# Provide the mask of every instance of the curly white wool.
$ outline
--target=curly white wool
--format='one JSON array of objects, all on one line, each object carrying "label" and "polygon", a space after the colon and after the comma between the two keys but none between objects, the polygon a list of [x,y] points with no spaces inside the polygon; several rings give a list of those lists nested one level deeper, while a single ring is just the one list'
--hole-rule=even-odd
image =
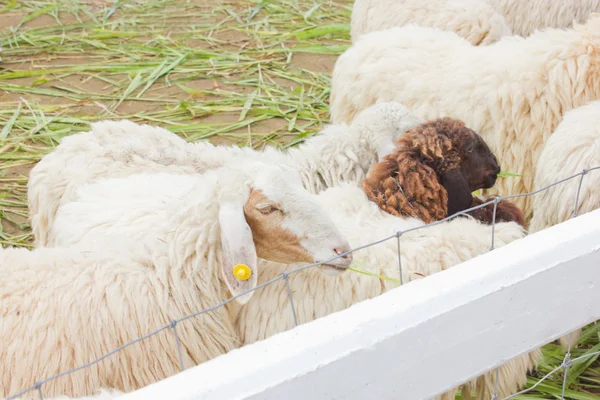
[{"label": "curly white wool", "polygon": [[351,34],[352,42],[356,42],[364,34],[393,27],[399,27],[411,24],[454,32],[474,45],[485,45],[496,42],[503,36],[511,35],[511,32],[503,16],[496,12],[493,7],[484,0],[355,0],[351,17]]},{"label": "curly white wool", "polygon": [[[168,324],[171,320],[194,312],[203,306],[210,306],[215,300],[208,299],[209,293],[201,293],[195,288],[208,278],[204,271],[192,275],[189,266],[175,265],[162,255],[168,251],[166,243],[150,251],[126,240],[119,241],[126,249],[118,250],[114,240],[96,241],[97,250],[82,249],[40,248],[32,251],[22,248],[0,249],[0,309],[4,325],[0,332],[0,341],[12,346],[0,346],[0,359],[19,362],[0,362],[0,397],[14,394],[42,380],[92,361],[124,344]],[[102,388],[114,388],[124,391],[130,391],[172,375],[180,371],[173,333],[169,329],[123,350],[108,360],[43,384],[43,392],[46,397],[63,395],[73,397],[92,395]],[[239,341],[226,309],[220,309],[177,325],[184,366],[189,367],[217,356],[239,346]],[[38,399],[36,390],[22,395],[22,399]],[[226,297],[219,285],[211,289]],[[203,287],[207,289],[215,286],[207,282]]]},{"label": "curly white wool", "polygon": [[595,12],[600,12],[600,0],[486,0],[499,14],[503,15],[507,23],[511,28],[514,34],[526,37],[538,30],[546,28],[567,28],[572,27],[573,22],[580,23],[585,23],[591,14]]}]

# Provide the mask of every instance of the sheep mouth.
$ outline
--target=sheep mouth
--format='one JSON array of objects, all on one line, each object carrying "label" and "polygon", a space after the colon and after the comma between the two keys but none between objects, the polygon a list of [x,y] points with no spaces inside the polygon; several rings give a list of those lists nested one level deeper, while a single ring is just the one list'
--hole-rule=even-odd
[{"label": "sheep mouth", "polygon": [[338,265],[328,264],[322,264],[320,268],[318,269],[325,275],[331,277],[335,277],[343,274],[347,271],[347,267],[342,267]]},{"label": "sheep mouth", "polygon": [[487,176],[484,181],[484,185],[483,187],[484,189],[488,189],[494,186],[497,180],[498,176],[497,174],[493,174]]},{"label": "sheep mouth", "polygon": [[325,270],[340,272],[346,271],[352,262],[352,259],[338,259],[333,262],[322,264],[321,263],[321,267]]},{"label": "sheep mouth", "polygon": [[346,270],[348,266],[342,266],[331,264],[322,264],[321,266],[326,268],[335,270],[344,271]]}]

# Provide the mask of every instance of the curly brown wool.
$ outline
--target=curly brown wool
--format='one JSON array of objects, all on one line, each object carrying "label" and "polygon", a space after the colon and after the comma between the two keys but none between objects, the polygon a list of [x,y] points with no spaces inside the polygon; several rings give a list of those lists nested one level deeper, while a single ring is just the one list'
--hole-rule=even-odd
[{"label": "curly brown wool", "polygon": [[393,215],[407,217],[416,217],[428,223],[448,217],[449,208],[453,213],[468,208],[472,202],[472,191],[493,186],[500,168],[495,157],[481,137],[459,120],[448,118],[441,118],[417,126],[407,131],[397,142],[396,150],[374,166],[368,177],[363,182],[363,187],[369,199],[377,204],[383,210]]}]

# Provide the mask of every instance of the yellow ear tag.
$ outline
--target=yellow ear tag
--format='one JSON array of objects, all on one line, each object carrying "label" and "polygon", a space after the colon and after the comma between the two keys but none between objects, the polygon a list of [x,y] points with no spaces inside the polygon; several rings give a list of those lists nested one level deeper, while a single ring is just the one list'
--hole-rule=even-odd
[{"label": "yellow ear tag", "polygon": [[237,264],[233,269],[233,273],[236,278],[243,281],[247,280],[251,277],[252,273],[252,271],[248,265],[244,264]]}]

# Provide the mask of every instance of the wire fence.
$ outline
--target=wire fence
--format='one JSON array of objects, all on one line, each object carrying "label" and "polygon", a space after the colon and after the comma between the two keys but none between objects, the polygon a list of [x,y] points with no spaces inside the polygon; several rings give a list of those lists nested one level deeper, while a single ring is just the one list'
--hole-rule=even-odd
[{"label": "wire fence", "polygon": [[[494,204],[494,210],[492,220],[492,231],[489,252],[495,249],[495,235],[496,213],[498,203],[504,200],[530,196],[540,193],[560,184],[579,178],[572,217],[578,216],[580,193],[584,178],[589,172],[600,169],[600,165],[592,168],[585,169],[576,174],[553,183],[537,190],[528,193],[499,196],[489,201],[462,211],[435,222],[407,229],[371,243],[357,247],[328,260],[303,266],[290,271],[286,271],[274,278],[212,307],[188,315],[174,320],[158,329],[141,337],[124,344],[88,363],[36,382],[31,386],[13,395],[6,398],[6,400],[15,400],[19,397],[31,391],[37,391],[40,399],[43,400],[43,385],[49,382],[92,366],[128,347],[164,331],[171,329],[175,338],[176,348],[180,369],[185,370],[182,356],[180,340],[177,331],[177,325],[186,320],[215,310],[226,305],[240,297],[280,280],[284,279],[295,326],[297,326],[298,322],[291,289],[289,283],[289,276],[300,271],[332,262],[337,259],[360,250],[377,245],[395,238],[397,242],[398,266],[401,286],[403,282],[400,239],[403,234],[441,224],[462,215],[466,215],[470,212]],[[569,334],[568,350],[561,364],[543,377],[536,383],[528,388],[502,399],[507,400],[528,392],[532,391],[559,370],[564,369],[564,373],[561,399],[564,399],[569,368],[578,362],[600,354],[600,351],[592,352],[571,360],[572,334]],[[498,400],[499,367],[495,371],[495,382],[492,400]]]}]

